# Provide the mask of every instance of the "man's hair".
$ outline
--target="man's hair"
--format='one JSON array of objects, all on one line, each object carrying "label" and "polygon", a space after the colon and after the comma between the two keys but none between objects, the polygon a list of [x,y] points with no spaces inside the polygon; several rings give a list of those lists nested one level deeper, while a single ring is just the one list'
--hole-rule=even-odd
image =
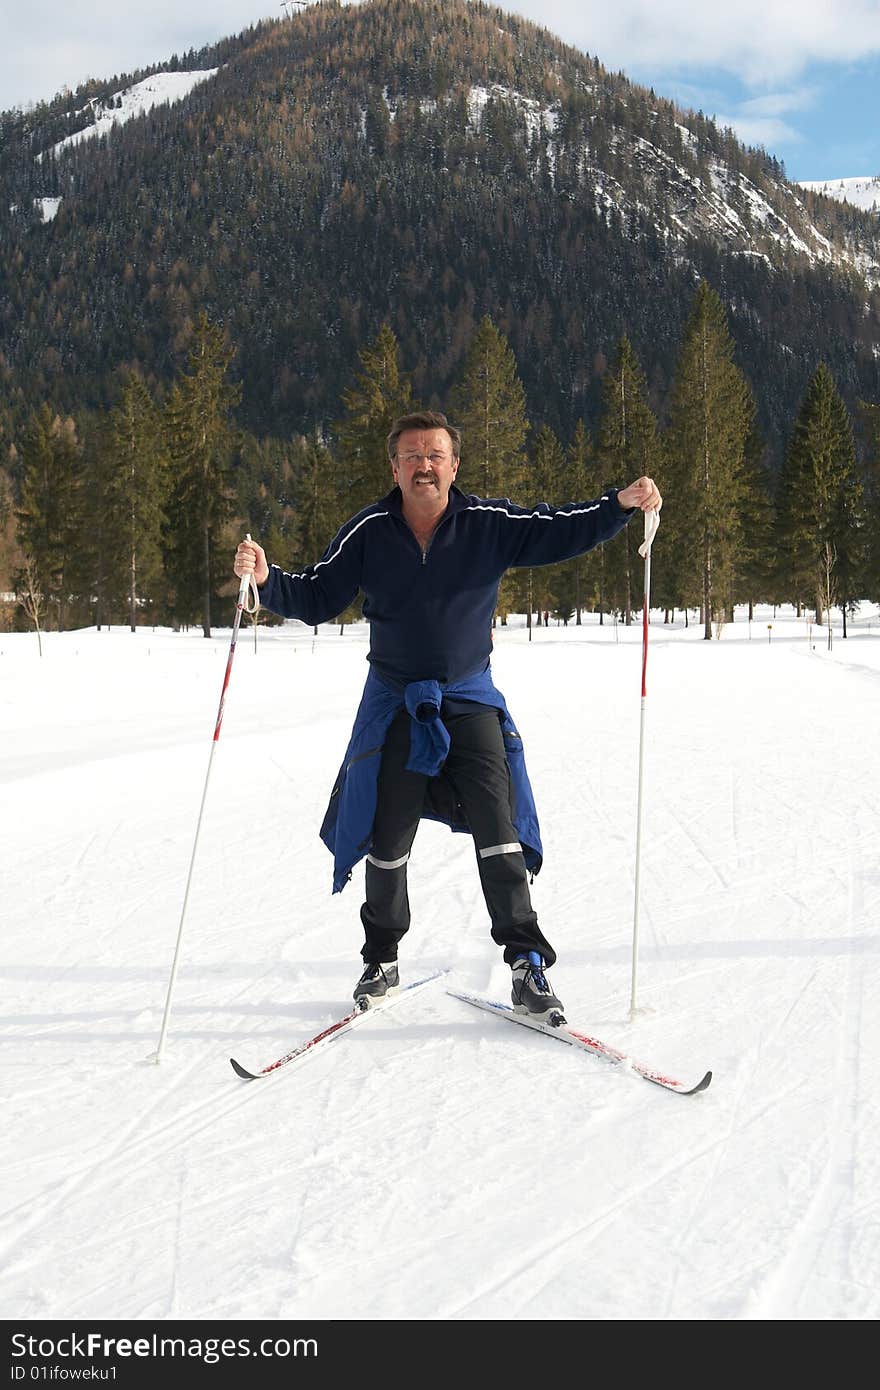
[{"label": "man's hair", "polygon": [[460,458],[461,436],[459,430],[449,423],[445,415],[434,411],[420,411],[399,417],[394,423],[387,439],[387,451],[389,460],[393,461],[396,457],[397,446],[400,435],[405,431],[443,429],[449,434],[454,459]]}]

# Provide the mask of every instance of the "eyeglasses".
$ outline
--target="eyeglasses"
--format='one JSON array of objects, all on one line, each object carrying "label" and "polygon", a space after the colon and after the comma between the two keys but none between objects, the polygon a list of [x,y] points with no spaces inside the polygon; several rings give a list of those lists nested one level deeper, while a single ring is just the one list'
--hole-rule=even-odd
[{"label": "eyeglasses", "polygon": [[437,452],[435,451],[428,454],[417,452],[408,452],[399,457],[399,461],[405,464],[410,465],[418,464],[422,459],[431,464],[437,466],[450,461],[452,457],[450,453]]}]

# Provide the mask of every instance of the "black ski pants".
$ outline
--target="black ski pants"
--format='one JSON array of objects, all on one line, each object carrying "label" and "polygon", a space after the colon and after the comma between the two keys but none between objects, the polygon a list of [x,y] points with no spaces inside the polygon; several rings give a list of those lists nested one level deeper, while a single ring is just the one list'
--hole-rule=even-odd
[{"label": "black ski pants", "polygon": [[[538,950],[549,967],[556,961],[555,952],[540,930],[530,897],[527,870],[512,819],[513,797],[499,714],[493,707],[475,705],[465,712],[443,712],[442,717],[452,741],[442,773],[453,787],[473,837],[480,881],[491,921],[491,936],[504,950],[504,960],[511,964],[517,955]],[[378,780],[378,798],[371,848],[366,864],[366,899],[360,912],[366,939],[361,953],[366,963],[396,961],[399,943],[411,924],[407,882],[407,863],[423,809],[429,777],[406,770],[410,747],[410,716],[403,709],[390,724],[383,750]]]}]

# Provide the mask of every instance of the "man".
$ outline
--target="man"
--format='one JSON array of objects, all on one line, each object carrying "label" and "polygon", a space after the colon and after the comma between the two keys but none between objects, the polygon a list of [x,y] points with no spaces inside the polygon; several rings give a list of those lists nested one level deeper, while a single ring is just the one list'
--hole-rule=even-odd
[{"label": "man", "polygon": [[472,834],[493,936],[511,967],[513,1007],[545,1020],[563,1013],[546,975],[557,954],[539,927],[530,899],[527,874],[541,869],[540,837],[519,736],[490,672],[491,630],[499,583],[506,569],[565,561],[613,537],[637,510],[659,509],[663,502],[653,481],[646,477],[591,502],[523,508],[507,500],[464,495],[454,484],[460,461],[460,434],[440,412],[419,412],[398,418],[387,439],[394,489],[345,523],[319,562],[294,575],[268,564],[263,549],[251,540],[239,544],[233,567],[238,578],[253,574],[268,610],[313,625],[337,616],[362,589],[370,634],[370,670],[350,741],[320,834],[335,856],[334,892],[345,886],[354,864],[366,853],[363,970],[353,996],[364,1008],[398,987],[398,945],[410,925],[406,864],[420,819],[426,815]]}]

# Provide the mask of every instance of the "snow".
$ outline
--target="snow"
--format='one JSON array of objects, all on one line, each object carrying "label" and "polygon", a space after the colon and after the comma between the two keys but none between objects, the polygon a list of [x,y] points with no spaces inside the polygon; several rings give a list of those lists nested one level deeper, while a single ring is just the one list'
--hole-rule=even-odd
[{"label": "snow", "polygon": [[62,150],[98,136],[106,135],[114,126],[146,113],[158,105],[175,103],[188,95],[196,85],[214,76],[218,68],[185,72],[157,72],[130,87],[112,95],[110,105],[94,100],[95,123],[67,137],[52,147],[57,156]]},{"label": "snow", "polygon": [[826,195],[867,211],[880,212],[880,176],[871,177],[863,176],[822,181],[802,182],[800,186]]},{"label": "snow", "polygon": [[62,200],[60,197],[42,197],[34,200],[34,205],[39,207],[42,222],[45,224],[53,221],[57,213]]},{"label": "snow", "polygon": [[491,88],[475,85],[470,88],[467,99],[470,122],[473,127],[478,128],[483,118],[484,111],[490,100],[503,100],[518,108],[524,118],[527,136],[530,140],[545,133],[551,136],[557,128],[559,115],[558,109],[552,106],[544,105],[514,89],[494,83]]},{"label": "snow", "polygon": [[[560,954],[551,978],[574,1025],[684,1080],[714,1069],[712,1087],[697,1097],[671,1095],[627,1072],[475,1010],[433,985],[284,1074],[250,1085],[235,1078],[228,1057],[262,1067],[345,1012],[360,971],[362,864],[343,894],[330,896],[331,860],[317,834],[367,671],[365,630],[287,626],[240,633],[219,742],[211,744],[231,635],[149,629],[55,633],[0,635],[0,755],[6,806],[0,899],[4,908],[2,1302],[6,1320],[348,1319],[375,1320],[875,1320],[880,1314],[880,1254],[873,1215],[880,1183],[878,867],[880,619],[864,604],[846,642],[781,609],[728,625],[717,642],[652,614],[648,665],[638,1011],[629,1017],[641,661],[640,624],[539,628],[530,644],[520,618],[495,632],[494,674],[521,729],[544,835],[546,863],[532,890],[542,924]],[[423,823],[409,873],[415,923],[401,953],[403,982],[444,966],[457,986],[506,998],[510,976],[490,938],[469,839]],[[154,1062],[210,749],[214,748],[164,1061]]]},{"label": "snow", "polygon": [[[38,209],[41,221],[44,225],[54,220],[62,201],[61,197],[41,197],[33,199],[33,206]],[[10,205],[10,213],[16,213],[18,205]]]}]

